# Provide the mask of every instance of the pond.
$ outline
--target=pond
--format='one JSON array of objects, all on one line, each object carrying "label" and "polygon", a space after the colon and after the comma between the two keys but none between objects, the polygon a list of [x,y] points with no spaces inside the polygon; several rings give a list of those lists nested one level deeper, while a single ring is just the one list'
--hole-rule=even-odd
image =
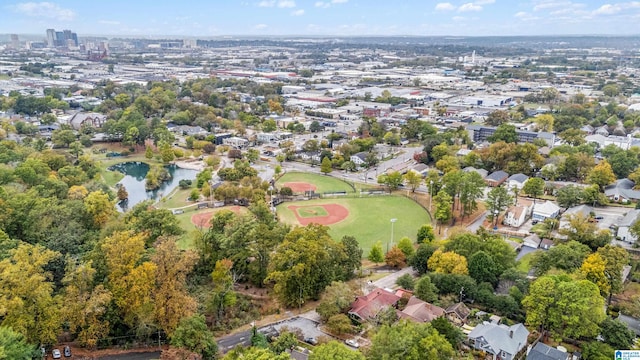
[{"label": "pond", "polygon": [[165,166],[171,176],[171,179],[162,183],[159,189],[147,191],[145,187],[145,178],[150,168],[149,164],[142,162],[126,162],[114,165],[107,169],[111,171],[118,171],[126,176],[117,184],[123,185],[126,189],[128,193],[128,200],[126,204],[120,203],[118,204],[121,210],[125,210],[143,201],[150,199],[156,201],[168,194],[176,188],[181,180],[194,180],[199,171],[180,168],[174,165]]}]

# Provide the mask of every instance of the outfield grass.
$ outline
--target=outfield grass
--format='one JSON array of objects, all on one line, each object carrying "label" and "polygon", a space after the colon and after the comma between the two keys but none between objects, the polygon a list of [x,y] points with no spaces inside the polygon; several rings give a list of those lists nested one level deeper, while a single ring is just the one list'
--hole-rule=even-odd
[{"label": "outfield grass", "polygon": [[348,192],[354,192],[354,189],[349,184],[342,180],[329,176],[298,172],[288,172],[281,177],[276,183],[278,187],[282,187],[284,183],[291,182],[304,182],[312,184],[316,186],[316,193],[345,191]]},{"label": "outfield grass", "polygon": [[349,210],[350,214],[345,220],[330,226],[330,234],[334,239],[339,240],[345,235],[355,236],[363,249],[363,254],[365,258],[373,245],[378,241],[382,242],[384,251],[391,238],[391,218],[398,218],[394,225],[394,239],[396,243],[401,238],[406,236],[415,241],[419,227],[430,222],[428,213],[420,206],[411,200],[403,197],[395,196],[381,196],[379,197],[332,199],[324,199],[299,202],[289,202],[281,204],[277,207],[279,218],[283,222],[295,225],[299,224],[293,212],[286,207],[290,205],[309,206],[335,203],[343,206]]}]

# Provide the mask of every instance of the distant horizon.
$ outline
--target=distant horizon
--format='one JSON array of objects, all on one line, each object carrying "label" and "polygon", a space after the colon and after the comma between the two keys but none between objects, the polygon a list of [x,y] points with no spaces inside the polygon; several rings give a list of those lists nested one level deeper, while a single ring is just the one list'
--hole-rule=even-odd
[{"label": "distant horizon", "polygon": [[81,0],[53,0],[49,1],[5,0],[5,4],[0,5],[0,33],[44,36],[46,28],[69,29],[83,36],[125,37],[245,37],[347,37],[414,36],[435,37],[460,36],[471,37],[504,36],[578,36],[592,34],[607,36],[633,36],[640,33],[640,1],[557,0],[401,0],[392,2],[379,0],[234,0],[223,1],[185,0],[179,2],[166,0],[146,1],[111,0],[107,3]]}]

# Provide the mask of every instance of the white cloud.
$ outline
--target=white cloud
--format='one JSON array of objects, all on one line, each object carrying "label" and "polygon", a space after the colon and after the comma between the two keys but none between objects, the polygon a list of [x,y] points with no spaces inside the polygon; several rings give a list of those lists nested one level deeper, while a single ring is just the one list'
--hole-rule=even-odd
[{"label": "white cloud", "polygon": [[475,3],[466,3],[462,5],[458,8],[459,13],[460,12],[479,11],[483,10],[482,6],[474,4]]},{"label": "white cloud", "polygon": [[332,5],[333,4],[337,4],[346,3],[349,1],[347,0],[331,0]]},{"label": "white cloud", "polygon": [[466,18],[461,16],[456,16],[452,17],[452,20],[456,22],[458,22],[466,20]]},{"label": "white cloud", "polygon": [[274,0],[262,0],[264,1],[260,1],[258,4],[259,7],[274,7],[276,3],[276,1]]},{"label": "white cloud", "polygon": [[258,24],[254,26],[254,29],[259,30],[265,29],[269,26],[265,24]]},{"label": "white cloud", "polygon": [[525,12],[519,12],[514,15],[514,16],[518,18],[524,18],[528,16],[529,14]]},{"label": "white cloud", "polygon": [[331,3],[329,2],[317,1],[314,5],[319,8],[329,8],[331,5]]},{"label": "white cloud", "polygon": [[296,7],[296,2],[292,0],[279,0],[277,6],[280,8],[292,8]]},{"label": "white cloud", "polygon": [[448,11],[455,10],[456,8],[453,4],[446,2],[444,3],[440,3],[436,4],[435,9],[435,10],[440,11]]},{"label": "white cloud", "polygon": [[542,1],[538,1],[532,10],[537,11],[561,7],[565,7],[570,5],[573,3],[570,1],[558,1],[548,0],[544,0]]},{"label": "white cloud", "polygon": [[291,14],[293,16],[300,16],[304,15],[305,11],[304,9],[297,9],[299,10],[292,11]]},{"label": "white cloud", "polygon": [[611,4],[604,4],[599,8],[593,11],[593,15],[613,15],[621,12],[628,9],[635,8],[640,8],[640,2],[636,1],[632,1],[634,2],[630,2]]},{"label": "white cloud", "polygon": [[495,0],[476,0],[475,3],[475,4],[480,5],[487,5],[495,3]]},{"label": "white cloud", "polygon": [[120,25],[120,23],[119,21],[107,20],[100,20],[98,21],[100,24],[111,25]]},{"label": "white cloud", "polygon": [[25,3],[19,3],[12,6],[13,11],[32,17],[38,17],[56,19],[62,21],[69,21],[74,19],[76,14],[73,10],[62,8],[57,4],[49,2],[27,2]]}]

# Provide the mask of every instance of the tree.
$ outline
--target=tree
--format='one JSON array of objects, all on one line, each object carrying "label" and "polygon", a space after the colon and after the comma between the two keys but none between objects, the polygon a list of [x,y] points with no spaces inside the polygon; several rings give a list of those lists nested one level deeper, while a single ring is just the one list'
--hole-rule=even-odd
[{"label": "tree", "polygon": [[182,252],[178,249],[174,239],[165,239],[156,246],[156,252],[152,257],[152,261],[155,266],[155,279],[156,281],[154,293],[155,318],[159,326],[167,335],[171,336],[177,327],[181,319],[192,316],[195,312],[197,307],[197,303],[195,299],[190,296],[187,289],[187,277],[191,271],[197,259],[196,255],[191,251]]},{"label": "tree", "polygon": [[69,145],[70,153],[74,155],[77,160],[83,153],[83,145],[78,141],[74,141]]},{"label": "tree", "polygon": [[439,225],[440,223],[439,233],[441,232],[442,226],[445,222],[449,221],[452,217],[452,211],[453,199],[445,190],[440,190],[436,196],[434,197],[435,209],[434,217]]},{"label": "tree", "polygon": [[477,251],[469,258],[468,265],[469,275],[479,283],[486,282],[490,283],[495,286],[497,283],[497,278],[499,274],[499,270],[491,256],[484,251]]},{"label": "tree", "polygon": [[501,141],[508,143],[518,143],[518,135],[516,129],[514,125],[506,124],[502,124],[498,126],[493,134],[487,138],[487,141],[494,143]]},{"label": "tree", "polygon": [[160,146],[160,152],[161,158],[164,163],[168,163],[174,160],[175,156],[173,150],[171,146],[172,145],[167,142],[163,142]]},{"label": "tree", "polygon": [[495,220],[495,216],[498,215],[513,203],[513,199],[506,188],[502,186],[498,186],[490,190],[487,196],[487,201],[486,199],[488,213],[488,217],[493,221]]},{"label": "tree", "polygon": [[542,114],[535,117],[534,120],[537,126],[537,130],[547,132],[552,132],[555,119],[554,119],[553,115],[549,114]]},{"label": "tree", "polygon": [[407,171],[407,172],[404,176],[404,181],[408,184],[410,188],[412,193],[419,187],[422,182],[422,178],[420,174],[415,171]]},{"label": "tree", "polygon": [[340,242],[343,245],[346,256],[344,264],[342,265],[345,270],[346,279],[350,279],[353,275],[354,271],[360,269],[362,264],[362,257],[363,251],[358,242],[356,238],[352,236],[344,235]]},{"label": "tree", "polygon": [[462,212],[463,216],[467,216],[473,213],[477,208],[477,200],[481,198],[484,194],[485,183],[480,174],[474,171],[470,171],[463,174],[459,192],[459,198],[462,205]]},{"label": "tree", "polygon": [[430,225],[425,224],[420,227],[417,234],[417,243],[420,244],[425,243],[429,243],[435,240],[435,234],[432,226]]},{"label": "tree", "polygon": [[406,257],[401,249],[394,245],[385,255],[385,262],[388,266],[401,268],[406,265]]},{"label": "tree", "polygon": [[593,360],[609,360],[614,358],[614,349],[609,345],[600,341],[591,341],[593,342],[586,343],[582,345],[582,354],[584,359]]},{"label": "tree", "polygon": [[604,187],[612,183],[617,179],[610,165],[606,160],[601,160],[589,173],[587,177],[587,182],[591,184],[598,185],[601,192],[604,191]]},{"label": "tree", "polygon": [[415,285],[415,281],[412,275],[408,274],[405,274],[401,276],[396,280],[396,285],[397,285],[404,289],[409,290],[413,290]]},{"label": "tree", "polygon": [[459,169],[459,161],[457,157],[449,155],[446,155],[441,159],[436,162],[436,168],[446,174],[447,173],[455,171]]},{"label": "tree", "polygon": [[36,347],[32,344],[28,343],[23,335],[11,329],[10,327],[0,326],[0,359],[29,360],[36,358],[37,354]]},{"label": "tree", "polygon": [[277,129],[277,125],[275,120],[271,119],[266,119],[262,124],[262,130],[267,133],[269,133],[274,131]]},{"label": "tree", "polygon": [[151,201],[144,201],[137,204],[127,212],[124,218],[124,223],[134,230],[138,233],[143,233],[148,237],[146,242],[149,246],[157,240],[162,237],[169,237],[183,234],[184,230],[181,228],[177,218],[169,209],[153,208]]},{"label": "tree", "polygon": [[431,282],[431,278],[426,275],[422,275],[415,284],[415,288],[414,295],[418,298],[426,302],[430,303],[436,301],[438,298],[437,294],[438,290],[435,285]]},{"label": "tree", "polygon": [[415,252],[415,250],[412,242],[408,237],[404,237],[399,240],[397,247],[404,253],[404,254],[406,258],[408,258],[412,256]]},{"label": "tree", "polygon": [[483,251],[491,257],[496,267],[496,276],[498,276],[507,269],[515,266],[515,250],[503,240],[501,236],[488,233],[485,229],[480,229],[477,234],[467,233],[469,232],[457,234],[451,237],[444,247],[444,251],[452,251],[469,259],[477,252]]},{"label": "tree", "polygon": [[343,314],[337,314],[330,317],[327,322],[326,325],[329,331],[334,334],[339,335],[347,334],[353,332],[353,327],[351,321],[347,315]]},{"label": "tree", "polygon": [[556,197],[557,202],[561,207],[568,208],[581,204],[583,200],[584,195],[583,190],[579,187],[575,185],[567,185],[557,190]]},{"label": "tree", "polygon": [[612,294],[616,294],[622,291],[622,276],[621,276],[624,266],[629,265],[629,253],[624,249],[618,246],[613,246],[608,244],[599,248],[598,248],[596,253],[599,254],[605,263],[605,276],[610,288],[610,295],[608,301],[610,303]]},{"label": "tree", "polygon": [[93,191],[84,198],[84,203],[86,210],[92,218],[97,227],[103,226],[116,212],[114,205],[109,198],[108,194],[101,191]]},{"label": "tree", "polygon": [[321,164],[321,168],[320,171],[326,175],[332,171],[332,165],[331,160],[327,157],[325,156],[322,160]]},{"label": "tree", "polygon": [[347,258],[343,245],[334,241],[328,234],[328,227],[312,224],[305,227],[296,228],[287,234],[283,242],[277,246],[271,257],[268,274],[265,282],[274,282],[274,291],[279,300],[286,306],[300,306],[309,298],[317,299],[326,286],[335,280],[344,280],[347,275],[345,270],[342,266]]},{"label": "tree", "polygon": [[526,181],[522,189],[524,193],[534,198],[534,205],[537,198],[544,193],[545,183],[543,179],[534,177],[526,180]]},{"label": "tree", "polygon": [[119,201],[123,201],[127,199],[128,199],[128,193],[125,186],[122,183],[119,187],[118,185],[117,195],[116,195]]},{"label": "tree", "polygon": [[497,126],[501,125],[510,121],[510,117],[508,112],[504,110],[495,110],[488,114],[487,118],[485,120],[485,124],[491,126]]},{"label": "tree", "polygon": [[402,174],[398,171],[394,171],[390,173],[386,173],[379,175],[377,181],[380,184],[384,184],[388,188],[389,192],[393,191],[398,189],[398,188],[402,183],[403,179]]},{"label": "tree", "polygon": [[454,349],[457,349],[460,344],[461,344],[465,338],[464,334],[459,328],[455,326],[444,317],[438,317],[429,323],[443,336],[444,336]]},{"label": "tree", "polygon": [[43,269],[60,255],[41,246],[24,243],[9,251],[9,257],[0,261],[0,300],[2,316],[0,326],[12,328],[16,332],[24,336],[26,342],[35,344],[40,343],[49,344],[56,343],[61,328],[60,315],[60,298],[53,295],[54,285],[49,279],[52,275]]},{"label": "tree", "polygon": [[55,146],[64,147],[69,147],[69,144],[77,140],[76,134],[71,130],[60,129],[58,130],[53,130],[51,140]]},{"label": "tree", "polygon": [[569,241],[553,247],[546,252],[536,253],[531,260],[532,267],[536,269],[536,275],[541,275],[555,267],[555,268],[569,272],[576,270],[581,266],[584,260],[591,251],[589,247],[576,241]]},{"label": "tree", "polygon": [[604,308],[604,301],[597,286],[588,280],[573,281],[566,277],[559,277],[543,276],[534,281],[530,287],[529,294],[523,299],[522,303],[527,315],[527,323],[535,327],[539,327],[542,331],[547,330],[551,331],[553,335],[559,338],[568,337],[572,338],[587,337],[595,337],[599,332],[599,324],[605,319]]},{"label": "tree", "polygon": [[437,248],[433,245],[429,243],[420,244],[414,255],[410,258],[408,262],[414,269],[418,274],[422,274],[426,273],[428,269],[427,264],[428,260],[436,250]]},{"label": "tree", "polygon": [[597,285],[600,290],[601,295],[606,298],[610,292],[610,286],[606,279],[605,270],[605,262],[599,254],[595,253],[588,256],[584,261],[582,265],[579,270],[580,275],[584,278],[592,282]]},{"label": "tree", "polygon": [[218,348],[213,335],[208,329],[203,315],[195,315],[190,317],[181,319],[178,326],[173,334],[171,338],[171,345],[189,350],[202,356],[207,359],[214,359],[218,351]]},{"label": "tree", "polygon": [[421,360],[433,360],[450,359],[454,357],[454,353],[453,349],[447,340],[441,335],[429,324],[420,324],[404,320],[394,325],[383,325],[372,338],[372,344],[367,353],[367,359],[376,360],[390,359]]},{"label": "tree", "polygon": [[233,263],[230,259],[222,259],[217,261],[216,260],[215,268],[211,275],[213,283],[213,288],[211,292],[211,296],[209,302],[209,308],[215,313],[215,321],[218,322],[222,319],[226,308],[235,304],[236,302],[236,294],[233,288],[236,282],[235,276],[232,271]]},{"label": "tree", "polygon": [[570,214],[567,218],[568,225],[559,230],[560,234],[567,236],[568,241],[576,241],[588,246],[593,250],[595,250],[610,242],[611,234],[608,230],[598,230],[596,223],[592,221],[591,217],[578,213],[574,214]]},{"label": "tree", "polygon": [[322,131],[323,128],[317,120],[313,120],[309,126],[309,131],[313,133],[317,132]]},{"label": "tree", "polygon": [[360,352],[351,350],[341,343],[337,341],[330,341],[330,342],[315,347],[309,356],[309,360],[333,360],[337,359],[346,360],[365,360],[364,355]]},{"label": "tree", "polygon": [[601,329],[601,334],[604,338],[604,342],[608,344],[615,349],[630,349],[634,345],[635,337],[634,332],[629,329],[626,324],[622,323],[621,321],[610,318],[606,318],[600,325]]},{"label": "tree", "polygon": [[465,275],[468,274],[468,269],[467,260],[465,257],[453,252],[443,252],[440,250],[436,250],[428,261],[428,268],[434,272],[448,274],[461,274]]},{"label": "tree", "polygon": [[376,264],[380,263],[384,261],[384,255],[381,242],[377,242],[371,249],[368,255],[368,260]]},{"label": "tree", "polygon": [[331,316],[345,312],[349,309],[353,300],[353,290],[344,282],[333,281],[326,289],[318,306],[317,311],[323,321],[327,321]]}]

